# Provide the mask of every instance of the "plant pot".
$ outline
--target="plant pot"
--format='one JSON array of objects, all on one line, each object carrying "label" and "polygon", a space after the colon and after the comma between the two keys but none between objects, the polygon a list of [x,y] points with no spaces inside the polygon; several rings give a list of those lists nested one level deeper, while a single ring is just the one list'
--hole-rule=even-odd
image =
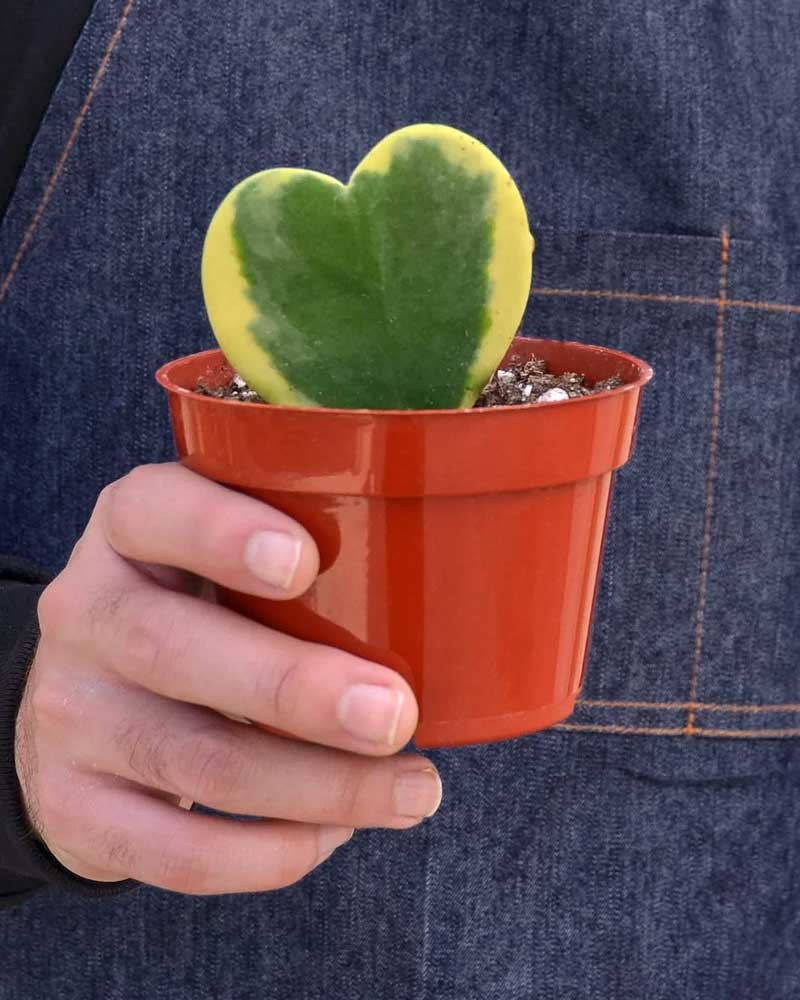
[{"label": "plant pot", "polygon": [[420,719],[414,742],[422,748],[492,741],[540,730],[569,717],[581,687],[614,472],[631,457],[641,389],[653,374],[647,364],[626,354],[587,345],[517,338],[508,354],[544,357],[553,372],[579,371],[591,382],[618,374],[625,384],[613,391],[557,403],[467,410],[383,411],[283,407],[212,398],[191,391],[201,376],[212,386],[226,382],[232,372],[218,349],[175,360],[158,370],[157,379],[167,391],[180,461],[198,473],[275,506],[303,524],[318,542],[322,570],[312,589],[300,599],[280,603],[222,589],[220,602],[254,619],[301,638],[335,646],[394,668],[408,680],[418,699]]}]

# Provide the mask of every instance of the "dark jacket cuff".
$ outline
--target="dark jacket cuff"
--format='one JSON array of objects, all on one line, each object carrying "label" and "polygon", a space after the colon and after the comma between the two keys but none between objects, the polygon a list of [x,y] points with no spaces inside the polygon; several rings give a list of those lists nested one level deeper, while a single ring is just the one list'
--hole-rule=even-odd
[{"label": "dark jacket cuff", "polygon": [[118,894],[138,885],[134,880],[107,883],[81,878],[65,868],[33,833],[27,819],[15,767],[15,736],[16,720],[25,687],[27,676],[39,638],[37,602],[49,577],[35,567],[17,560],[5,560],[0,565],[0,907],[20,902],[39,888],[54,885],[78,894],[97,897]]}]

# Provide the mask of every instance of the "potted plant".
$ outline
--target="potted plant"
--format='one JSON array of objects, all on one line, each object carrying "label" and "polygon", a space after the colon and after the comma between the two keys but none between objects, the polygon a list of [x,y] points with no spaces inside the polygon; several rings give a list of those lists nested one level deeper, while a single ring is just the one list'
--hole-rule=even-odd
[{"label": "potted plant", "polygon": [[[521,195],[502,163],[479,141],[445,125],[413,125],[386,136],[360,163],[346,186],[323,174],[290,168],[267,170],[247,178],[226,196],[210,223],[202,261],[203,288],[211,324],[221,348],[179,359],[162,367],[156,376],[168,394],[178,452],[187,467],[287,512],[312,533],[321,553],[321,574],[312,589],[300,599],[281,603],[223,590],[220,601],[244,614],[301,638],[334,645],[399,670],[415,691],[421,712],[415,743],[427,747],[489,741],[542,729],[569,716],[581,686],[613,476],[631,455],[641,390],[652,374],[647,364],[622,353],[580,344],[515,338],[530,293],[533,244]],[[558,402],[531,402],[528,389],[545,368],[577,389]],[[519,404],[474,406],[492,376],[494,391],[510,380],[522,385]],[[502,402],[496,390],[480,402]]]}]

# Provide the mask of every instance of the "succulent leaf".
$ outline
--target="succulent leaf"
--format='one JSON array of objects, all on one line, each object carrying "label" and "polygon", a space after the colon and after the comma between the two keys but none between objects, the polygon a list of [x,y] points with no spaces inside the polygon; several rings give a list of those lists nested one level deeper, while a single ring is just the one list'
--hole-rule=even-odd
[{"label": "succulent leaf", "polygon": [[229,361],[264,398],[274,403],[352,408],[421,409],[471,406],[503,357],[519,325],[530,290],[533,243],[520,193],[502,163],[478,140],[444,125],[413,125],[386,136],[359,164],[347,185],[319,172],[292,168],[269,169],[246,178],[227,195],[213,217],[205,241],[202,266],[203,291],[213,331]]}]

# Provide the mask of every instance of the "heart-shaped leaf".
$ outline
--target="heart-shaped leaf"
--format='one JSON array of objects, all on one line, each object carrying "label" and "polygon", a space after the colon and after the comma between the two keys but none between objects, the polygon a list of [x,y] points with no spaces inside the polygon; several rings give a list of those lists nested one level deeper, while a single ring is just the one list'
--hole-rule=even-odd
[{"label": "heart-shaped leaf", "polygon": [[530,290],[533,243],[520,193],[502,163],[479,141],[457,130],[441,125],[413,125],[386,136],[360,163],[346,186],[328,175],[294,168],[270,169],[246,178],[225,197],[210,223],[203,252],[202,277],[206,305],[215,336],[231,364],[266,399],[274,403],[352,408],[419,409],[471,406],[502,359],[519,325]]}]

